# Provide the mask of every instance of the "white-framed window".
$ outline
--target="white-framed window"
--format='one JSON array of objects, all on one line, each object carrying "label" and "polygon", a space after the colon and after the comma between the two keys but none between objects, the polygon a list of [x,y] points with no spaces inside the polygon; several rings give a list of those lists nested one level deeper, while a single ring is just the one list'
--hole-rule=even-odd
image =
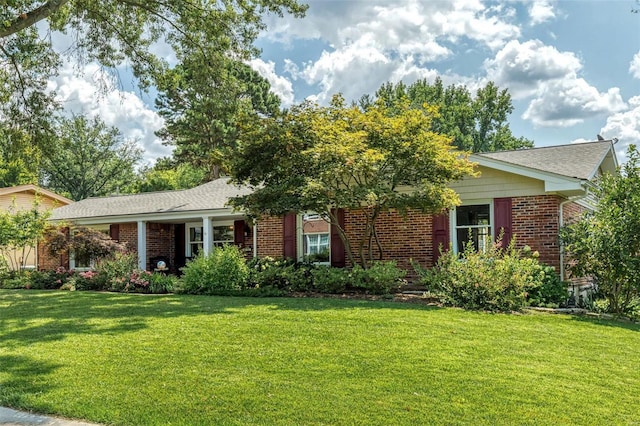
[{"label": "white-framed window", "polygon": [[186,253],[185,253],[187,257],[195,257],[202,251],[203,247],[203,226],[200,224],[189,224],[187,227],[187,231],[186,236],[187,240],[186,249]]},{"label": "white-framed window", "polygon": [[234,244],[234,225],[232,221],[226,224],[213,223],[213,247],[220,247],[226,244]]},{"label": "white-framed window", "polygon": [[319,214],[314,212],[309,212],[299,216],[299,236],[298,241],[302,242],[299,248],[299,259],[322,264],[330,264],[330,225],[328,221]]},{"label": "white-framed window", "polygon": [[475,249],[484,252],[489,248],[493,241],[493,204],[490,202],[457,206],[451,217],[451,223],[453,247],[456,252],[463,251],[466,245],[470,240],[473,244]]},{"label": "white-framed window", "polygon": [[[204,231],[202,223],[191,223],[186,225],[187,230],[186,235],[186,242],[185,253],[186,257],[194,257],[203,250],[204,244]],[[211,235],[212,243],[212,247],[220,247],[226,244],[234,244],[234,221],[217,221],[212,223]]]}]

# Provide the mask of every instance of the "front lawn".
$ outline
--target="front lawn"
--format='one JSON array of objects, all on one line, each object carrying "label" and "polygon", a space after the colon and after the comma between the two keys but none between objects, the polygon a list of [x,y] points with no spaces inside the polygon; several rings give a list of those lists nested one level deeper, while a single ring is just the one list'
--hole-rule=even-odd
[{"label": "front lawn", "polygon": [[185,296],[159,296],[79,292],[0,291],[0,405],[118,425],[333,424],[636,424],[640,419],[640,325],[544,314],[509,315],[480,313],[396,303],[330,299],[273,299]]}]

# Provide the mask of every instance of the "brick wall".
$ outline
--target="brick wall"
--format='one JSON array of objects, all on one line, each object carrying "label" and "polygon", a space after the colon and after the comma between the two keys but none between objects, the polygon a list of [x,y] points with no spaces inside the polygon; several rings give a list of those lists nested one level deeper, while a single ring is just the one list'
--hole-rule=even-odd
[{"label": "brick wall", "polygon": [[169,267],[172,268],[175,263],[175,228],[172,224],[160,223],[147,223],[147,236],[146,240],[147,248],[146,270],[152,270],[152,266],[149,259],[159,256],[167,257],[169,260]]},{"label": "brick wall", "polygon": [[559,205],[562,199],[557,196],[530,196],[528,197],[514,197],[512,207],[513,233],[516,239],[516,246],[520,248],[527,245],[540,254],[539,260],[543,263],[553,266],[559,271],[559,241],[558,237],[559,223]]},{"label": "brick wall", "polygon": [[283,256],[283,217],[267,217],[258,221],[257,228],[257,256],[261,258],[269,256],[270,257],[278,258]]},{"label": "brick wall", "polygon": [[119,225],[119,242],[125,244],[128,251],[137,252],[137,223],[125,223]]},{"label": "brick wall", "polygon": [[[412,211],[404,217],[395,211],[382,212],[378,217],[376,227],[383,253],[382,260],[395,260],[400,268],[405,269],[412,275],[413,270],[411,259],[424,267],[432,266],[433,251],[432,236],[432,223],[431,216]],[[358,262],[359,250],[358,245],[365,234],[366,222],[364,210],[345,211],[345,230],[353,246],[352,249],[356,262]],[[380,253],[374,239],[372,247],[373,259],[380,260]]]}]

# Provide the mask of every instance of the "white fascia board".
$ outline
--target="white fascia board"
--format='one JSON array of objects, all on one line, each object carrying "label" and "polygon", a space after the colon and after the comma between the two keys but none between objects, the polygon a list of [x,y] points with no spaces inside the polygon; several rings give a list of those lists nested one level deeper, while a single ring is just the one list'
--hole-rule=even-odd
[{"label": "white fascia board", "polygon": [[139,221],[152,222],[187,222],[195,220],[198,221],[203,217],[220,218],[243,218],[245,215],[241,212],[235,211],[231,208],[224,208],[226,209],[207,210],[184,212],[161,213],[129,215],[99,216],[94,217],[62,219],[50,220],[55,223],[68,222],[77,225],[117,224],[118,223],[130,223]]}]

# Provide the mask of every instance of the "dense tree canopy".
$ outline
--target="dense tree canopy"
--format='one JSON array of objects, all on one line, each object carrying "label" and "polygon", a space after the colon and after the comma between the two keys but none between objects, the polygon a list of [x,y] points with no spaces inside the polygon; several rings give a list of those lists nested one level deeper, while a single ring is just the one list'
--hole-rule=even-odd
[{"label": "dense tree canopy", "polygon": [[41,168],[43,186],[77,201],[88,197],[105,195],[126,190],[135,180],[134,166],[141,158],[142,152],[134,141],[124,141],[115,127],[108,128],[99,118],[89,120],[81,116],[77,116],[70,119],[61,119],[56,131],[56,142],[43,157]]},{"label": "dense tree canopy", "polygon": [[512,133],[507,120],[513,109],[511,97],[506,89],[501,90],[492,82],[477,90],[474,97],[465,85],[452,85],[445,87],[441,79],[437,77],[433,84],[424,79],[407,86],[401,82],[394,84],[385,82],[373,97],[366,95],[359,100],[360,106],[366,108],[379,98],[393,113],[396,104],[403,105],[407,99],[412,108],[422,109],[424,105],[437,106],[439,114],[433,118],[433,131],[452,136],[454,145],[463,150],[475,152],[483,152],[527,148],[533,147],[533,142],[522,137],[516,138]]},{"label": "dense tree canopy", "polygon": [[215,70],[208,69],[197,56],[184,58],[178,66],[167,71],[160,80],[158,88],[160,93],[156,101],[159,113],[165,120],[165,126],[157,133],[167,145],[175,146],[174,159],[179,163],[186,163],[205,171],[204,179],[209,180],[215,179],[225,172],[224,163],[235,143],[237,136],[236,118],[241,108],[267,115],[277,112],[280,104],[279,98],[271,92],[269,83],[246,64],[237,61],[222,58]]},{"label": "dense tree canopy", "polygon": [[[128,65],[143,87],[156,83],[165,66],[164,60],[153,53],[156,43],[166,43],[174,49],[178,57],[199,56],[202,66],[214,71],[221,56],[238,60],[246,59],[255,53],[253,42],[264,26],[262,19],[264,13],[303,15],[306,8],[293,0],[232,0],[226,1],[162,0],[156,1],[136,0],[0,0],[0,100],[0,116],[10,117],[34,137],[40,137],[47,129],[51,114],[55,107],[53,94],[45,90],[47,81],[60,68],[64,56],[72,56],[82,64],[93,61],[110,70],[122,65]],[[55,46],[47,31],[57,31],[68,34],[73,46]]]},{"label": "dense tree canopy", "polygon": [[[448,183],[473,173],[473,167],[466,157],[452,148],[450,137],[431,131],[433,108],[413,109],[407,104],[396,104],[394,114],[381,102],[370,105],[365,111],[355,106],[346,107],[341,96],[335,96],[328,108],[307,102],[297,106],[275,117],[254,117],[245,121],[238,148],[234,154],[231,168],[235,181],[251,185],[256,189],[252,194],[234,199],[232,203],[254,215],[281,215],[292,212],[316,212],[322,214],[337,228],[345,245],[346,253],[352,263],[367,267],[374,258],[374,253],[383,256],[380,244],[374,249],[371,244],[378,241],[375,225],[379,214],[392,208],[404,212],[410,209],[433,213],[452,207],[459,201],[457,194],[447,187]],[[358,242],[358,261],[354,256],[351,242],[341,227],[333,208],[362,209],[366,215],[366,230],[363,239]]]},{"label": "dense tree canopy", "polygon": [[612,312],[619,314],[626,313],[634,299],[640,296],[640,224],[640,155],[635,146],[631,145],[627,154],[628,160],[620,169],[620,173],[614,175],[608,174],[602,175],[597,181],[593,192],[597,200],[596,209],[585,214],[580,221],[565,227],[562,231],[562,238],[570,261],[570,270],[576,277],[588,276],[594,278],[600,292],[609,302],[609,307]]}]

